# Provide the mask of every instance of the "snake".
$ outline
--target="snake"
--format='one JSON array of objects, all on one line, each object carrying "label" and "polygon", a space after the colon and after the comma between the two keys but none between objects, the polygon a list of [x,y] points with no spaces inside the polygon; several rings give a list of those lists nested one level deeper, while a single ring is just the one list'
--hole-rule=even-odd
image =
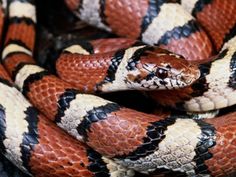
[{"label": "snake", "polygon": [[[71,11],[73,11],[80,19],[85,21],[89,24],[114,33],[118,35],[140,40],[151,45],[158,45],[173,52],[181,55],[190,60],[199,60],[209,58],[213,50],[212,45],[206,33],[197,23],[197,21],[178,4],[178,0],[143,0],[135,2],[122,0],[118,1],[109,0],[103,1],[96,0],[92,3],[88,0],[66,0],[65,2]],[[189,1],[182,1],[183,4],[187,4]]]},{"label": "snake", "polygon": [[[83,176],[133,176],[133,170],[146,174],[150,173],[157,174],[164,171],[173,172],[189,176],[224,176],[234,173],[236,168],[235,153],[236,146],[235,125],[236,117],[234,113],[212,119],[195,120],[186,116],[172,115],[158,116],[139,112],[122,106],[94,95],[82,94],[80,89],[50,73],[35,63],[33,56],[36,17],[34,3],[30,0],[12,0],[9,5],[9,24],[6,34],[4,48],[2,54],[3,64],[17,86],[13,86],[3,67],[1,67],[1,87],[0,91],[1,119],[1,134],[2,144],[1,148],[4,155],[23,171],[36,176]],[[91,55],[103,56],[107,55],[104,63],[111,61],[116,70],[123,69],[127,73],[129,65],[125,63],[125,67],[116,67],[125,61],[130,60],[130,67],[138,67],[142,71],[146,67],[156,74],[151,79],[159,76],[163,81],[168,75],[173,75],[177,71],[177,75],[181,72],[182,79],[188,84],[199,78],[199,71],[180,56],[155,47],[144,46],[144,44],[131,41],[128,46],[118,45],[118,50],[124,53],[115,61],[116,52],[103,52],[96,54],[96,42],[92,42],[93,50],[89,51],[90,47],[82,44],[73,46],[64,50],[57,64],[68,55],[74,58],[83,53],[83,58],[89,60]],[[91,88],[88,84],[85,91],[102,91],[104,82],[109,84],[106,71],[103,78],[99,80],[98,86]],[[65,160],[57,159],[61,154],[66,155],[72,164]],[[98,160],[87,154],[90,147],[95,154]],[[11,121],[15,118],[14,111],[21,112],[20,116],[16,116],[20,122]],[[100,167],[98,161],[103,164],[103,171],[97,167],[93,168],[93,162]],[[164,58],[174,61],[168,61],[170,66],[163,65]],[[61,130],[56,125],[73,136],[76,140],[67,135]],[[195,32],[205,34],[199,26]],[[154,62],[153,58],[161,57],[161,61]],[[186,82],[186,75],[193,76]],[[145,72],[142,76],[147,80],[148,76]],[[35,107],[44,114],[36,113]],[[31,126],[37,127],[37,134],[34,130]],[[30,104],[19,91],[32,103]],[[55,144],[60,151],[54,150]],[[78,157],[80,163],[74,163]],[[146,59],[149,64],[142,64]],[[15,128],[23,125],[24,129]],[[5,124],[9,122],[16,124],[12,125]],[[118,171],[113,173],[107,169]],[[134,72],[128,72],[128,77]],[[7,143],[12,138],[11,145]],[[105,164],[112,163],[115,168],[110,165]],[[92,170],[99,170],[98,174]],[[15,110],[11,107],[16,104]],[[118,81],[116,76],[113,81]],[[56,144],[56,139],[61,143]],[[63,145],[73,146],[68,148]],[[137,49],[143,49],[136,53]],[[33,114],[30,117],[28,111]],[[53,151],[59,154],[53,155]],[[11,98],[7,100],[6,95]],[[94,66],[99,64],[90,64]],[[132,55],[129,57],[123,56]],[[152,81],[161,84],[160,82]]]},{"label": "snake", "polygon": [[[118,35],[141,40],[146,43],[159,46],[181,55],[188,60],[197,60],[203,63],[199,67],[201,74],[201,79],[186,89],[179,89],[172,91],[168,91],[148,92],[149,95],[160,104],[171,106],[181,110],[198,113],[216,110],[235,105],[236,101],[235,84],[235,73],[234,69],[235,65],[235,31],[236,18],[235,13],[236,3],[231,0],[227,0],[223,3],[219,0],[194,0],[190,1],[186,0],[179,1],[167,0],[161,0],[139,1],[135,3],[132,1],[119,1],[107,0],[102,2],[97,0],[93,4],[88,1],[66,0],[66,3],[70,10],[74,12],[79,18],[94,26],[110,31]],[[203,62],[216,52],[218,52],[218,56],[214,57],[214,61]],[[124,18],[120,18],[122,13],[126,14]],[[62,78],[69,79],[63,74]],[[208,40],[210,35],[211,44]],[[78,72],[78,76],[82,75]],[[122,12],[119,11],[122,7]],[[73,83],[78,81],[71,81]]]},{"label": "snake", "polygon": [[1,118],[1,152],[20,169],[26,174],[41,177],[46,177],[53,176],[57,177],[62,176],[76,176],[80,177],[85,176],[109,176],[115,174],[118,176],[132,176],[133,174],[132,170],[128,170],[121,166],[114,163],[105,157],[103,157],[95,151],[78,141],[77,141],[63,131],[52,122],[51,122],[27,101],[12,82],[1,64],[1,73],[0,71],[1,81],[0,85],[1,89],[1,95],[0,93],[1,102],[0,110]]},{"label": "snake", "polygon": [[[216,110],[235,105],[235,83],[234,79],[235,55],[235,28],[236,20],[234,12],[236,5],[234,1],[226,1],[222,5],[220,1],[214,0],[216,1],[196,1],[195,4],[189,5],[183,2],[190,13],[192,13],[202,25],[212,39],[212,42],[216,51],[220,52],[213,58],[213,62],[208,60],[202,64],[198,66],[201,71],[201,79],[191,86],[182,90],[178,90],[174,92],[169,91],[165,92],[153,92],[149,95],[158,102],[164,105],[169,105],[179,109],[197,113]],[[218,20],[209,20],[215,18]],[[166,95],[161,98],[160,95]]]},{"label": "snake", "polygon": [[[110,92],[126,90],[157,90],[182,88],[190,85],[200,77],[200,73],[197,67],[188,62],[183,58],[160,48],[152,47],[151,48],[134,40],[121,38],[119,39],[104,39],[92,41],[86,45],[84,43],[82,50],[77,48],[82,46],[77,44],[65,48],[56,62],[56,69],[59,77],[64,80],[72,84],[82,92],[92,93],[97,92]],[[111,47],[118,50],[112,51],[109,46],[115,41],[117,48]]]}]

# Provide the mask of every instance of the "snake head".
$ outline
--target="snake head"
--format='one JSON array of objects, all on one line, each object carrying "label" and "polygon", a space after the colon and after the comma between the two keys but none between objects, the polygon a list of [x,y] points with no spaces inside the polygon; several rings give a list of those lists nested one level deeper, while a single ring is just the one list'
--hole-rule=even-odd
[{"label": "snake head", "polygon": [[140,52],[139,56],[139,60],[136,60],[135,63],[131,64],[132,66],[136,66],[131,69],[127,75],[127,82],[130,88],[134,89],[147,90],[152,90],[173,89],[182,88],[190,85],[200,77],[200,72],[197,65],[192,64],[188,61],[186,61],[183,57],[170,52],[166,50],[155,47],[149,47]]}]

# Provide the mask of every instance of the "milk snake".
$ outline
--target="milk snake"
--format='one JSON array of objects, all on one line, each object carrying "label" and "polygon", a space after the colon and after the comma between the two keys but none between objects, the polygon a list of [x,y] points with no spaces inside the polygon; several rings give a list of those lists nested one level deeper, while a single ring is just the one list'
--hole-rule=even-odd
[{"label": "milk snake", "polygon": [[[234,113],[213,119],[194,120],[184,116],[171,115],[165,116],[156,116],[135,111],[95,96],[80,93],[82,87],[76,89],[74,85],[61,80],[35,64],[32,53],[34,47],[35,25],[35,8],[32,1],[24,1],[12,0],[9,6],[9,25],[5,39],[5,44],[2,54],[3,64],[19,89],[32,104],[44,114],[38,113],[12,84],[2,65],[1,68],[1,87],[0,92],[1,100],[1,148],[4,155],[25,172],[37,176],[134,176],[134,170],[144,173],[157,173],[161,171],[170,171],[189,176],[224,176],[235,172],[236,164],[235,154],[236,150],[235,122],[236,118]],[[107,68],[108,64],[104,61],[111,60],[111,68],[119,71],[125,58],[129,62],[122,68],[127,70],[133,67],[141,68],[145,65],[143,60],[154,64],[148,66],[163,81],[158,83],[166,86],[161,89],[167,89],[172,87],[163,83],[172,70],[181,71],[181,79],[186,80],[186,74],[189,81],[184,83],[190,84],[200,76],[196,66],[190,64],[181,57],[159,48],[146,46],[141,43],[132,41],[127,44],[127,39],[119,39],[125,41],[118,45],[118,54],[113,51],[107,52],[102,51],[101,56],[109,55],[103,62]],[[96,42],[72,46],[64,50],[56,65],[61,67],[64,72],[67,62],[60,66],[60,62],[69,58],[65,56],[70,55],[72,59],[79,58],[81,51],[85,54],[92,51],[96,54]],[[196,28],[189,34],[204,36],[205,42],[211,44],[205,33],[193,20],[187,24]],[[53,121],[77,139],[87,144],[91,149],[70,137],[56,127],[49,119]],[[154,11],[158,11],[159,7],[172,8],[179,5],[160,2]],[[230,40],[226,45],[228,51],[222,50],[221,58],[231,54]],[[79,1],[69,1],[69,7],[77,7]],[[100,83],[94,91],[103,91]],[[91,93],[95,88],[88,87],[84,90]],[[138,74],[147,80],[147,73]],[[110,78],[103,77],[104,81],[109,84]],[[205,57],[209,57],[212,49],[207,49],[208,53]],[[188,41],[182,35],[178,40]],[[169,59],[169,66],[162,64]],[[13,121],[16,113],[18,122]],[[82,57],[87,60],[92,55]],[[136,53],[137,49],[145,49]],[[69,157],[62,160],[62,156]],[[202,47],[200,40],[198,46]],[[172,39],[167,36],[167,41]],[[114,80],[118,79],[115,74]],[[83,3],[90,2],[84,0]],[[177,11],[182,8],[177,7]],[[134,36],[138,33],[134,31]],[[109,72],[104,73],[109,76]],[[148,9],[152,10],[151,5]],[[12,110],[14,105],[16,109]]]}]

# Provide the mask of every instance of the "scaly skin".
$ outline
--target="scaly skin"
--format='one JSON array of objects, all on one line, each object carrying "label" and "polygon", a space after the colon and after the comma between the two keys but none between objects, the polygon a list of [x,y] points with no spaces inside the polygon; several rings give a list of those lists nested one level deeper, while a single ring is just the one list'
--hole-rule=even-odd
[{"label": "scaly skin", "polygon": [[[181,57],[165,50],[155,47],[151,47],[136,41],[131,41],[129,38],[126,43],[122,44],[125,39],[105,39],[91,42],[91,43],[72,45],[65,49],[57,60],[56,67],[57,72],[60,78],[70,83],[81,91],[90,93],[97,92],[111,92],[125,90],[152,90],[175,89],[186,87],[195,81],[200,76],[196,65],[193,65]],[[116,44],[112,50],[108,52],[107,46],[116,40]]]},{"label": "scaly skin", "polygon": [[235,12],[236,5],[236,1],[228,0],[220,1],[222,0],[214,0],[210,1],[206,0],[200,0],[196,1],[195,6],[192,8],[187,8],[188,4],[190,3],[189,0],[182,0],[181,3],[184,8],[189,11],[192,15],[196,17],[197,21],[202,25],[211,38],[216,49],[216,51],[220,51],[221,48],[229,36],[227,36],[232,28],[235,28],[236,19]]},{"label": "scaly skin", "polygon": [[[235,15],[236,11],[236,2],[228,0],[224,1],[214,0],[210,1],[206,0],[189,1],[185,0],[180,2],[188,11],[194,15],[211,37],[215,47],[219,54],[214,57],[214,61],[208,61],[200,65],[199,68],[201,72],[201,78],[191,86],[182,90],[174,91],[169,91],[153,92],[149,93],[154,100],[164,105],[169,105],[184,110],[195,113],[209,111],[225,108],[236,104],[235,83],[234,79],[235,77],[234,71],[235,65],[235,36],[236,32],[235,28],[236,24],[236,19]],[[160,95],[166,95],[161,98]]]},{"label": "scaly skin", "polygon": [[[191,176],[199,176],[207,174],[214,174],[214,167],[216,159],[214,148],[221,147],[221,138],[230,148],[234,148],[235,136],[223,136],[229,131],[228,127],[234,128],[235,117],[232,115],[232,121],[222,124],[226,131],[221,130],[221,125],[224,117],[211,122],[207,120],[196,120],[175,116],[156,116],[138,112],[133,110],[121,107],[116,104],[92,95],[81,94],[70,85],[51,75],[35,64],[23,64],[17,68],[17,66],[9,67],[10,73],[15,73],[15,82],[29,100],[48,116],[52,120],[78,139],[84,141],[91,147],[104,155],[112,158],[117,162],[129,168],[145,173],[166,169],[173,172],[181,172]],[[14,51],[9,51],[9,43],[7,43],[3,52],[5,55],[4,59],[5,63],[12,55],[18,55],[20,51],[30,58],[22,60],[24,63],[28,60],[32,62],[31,53],[20,44]],[[216,166],[218,171],[217,175],[228,175],[235,171],[235,164],[234,157],[230,156],[224,161],[233,167],[228,170],[226,166]],[[224,151],[220,151],[220,154],[224,153]]]},{"label": "scaly skin", "polygon": [[[126,169],[122,169],[121,167],[115,167],[110,171],[109,171],[113,164],[106,164],[105,162],[99,154],[71,137],[51,122],[34,108],[30,104],[23,96],[10,82],[4,79],[10,79],[1,64],[0,67],[0,117],[1,121],[0,126],[1,152],[19,168],[27,174],[32,174],[37,177],[52,177],[71,176],[86,177],[100,175],[108,176],[113,172],[121,175],[126,176]],[[130,175],[127,176],[132,176],[132,172],[130,170]],[[106,165],[110,165],[109,169]]]},{"label": "scaly skin", "polygon": [[[211,62],[204,64],[202,64],[198,67],[201,71],[201,78],[191,86],[182,90],[174,91],[176,92],[168,91],[169,92],[163,91],[160,93],[154,93],[151,97],[160,103],[164,105],[170,105],[179,109],[184,110],[191,112],[203,112],[215,110],[225,108],[236,104],[235,78],[235,63],[236,57],[235,58],[236,45],[235,47],[236,36],[226,43],[220,53],[213,62]],[[160,94],[167,95],[164,97],[159,97]]]},{"label": "scaly skin", "polygon": [[164,0],[140,0],[136,1],[128,0],[112,0],[100,1],[96,0],[92,2],[88,0],[81,1],[77,0],[65,0],[65,1],[69,8],[73,12],[82,20],[94,26],[113,32],[120,36],[123,36],[135,39],[139,39],[148,44],[153,45],[158,45],[173,52],[181,55],[190,60],[199,60],[209,58],[212,53],[212,46],[210,41],[206,34],[189,13],[188,13],[178,4],[174,1]]}]

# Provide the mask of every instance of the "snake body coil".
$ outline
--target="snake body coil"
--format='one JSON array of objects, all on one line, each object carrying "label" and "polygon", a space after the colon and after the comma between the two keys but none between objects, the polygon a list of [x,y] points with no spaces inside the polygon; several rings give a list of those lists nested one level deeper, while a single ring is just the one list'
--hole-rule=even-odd
[{"label": "snake body coil", "polygon": [[208,61],[200,65],[199,68],[201,72],[201,78],[191,86],[182,90],[174,91],[176,92],[168,91],[154,92],[150,93],[150,96],[163,105],[169,105],[192,112],[202,112],[220,109],[235,105],[236,96],[235,93],[235,50],[236,18],[235,14],[236,2],[229,0],[223,2],[216,0],[208,1],[201,0],[197,1],[191,1],[192,3],[188,1],[182,1],[183,6],[191,13],[194,15],[211,37],[216,50],[219,54],[215,56],[213,61]]},{"label": "snake body coil", "polygon": [[[235,41],[234,37],[236,32],[236,17],[235,15],[236,1],[229,0],[222,2],[218,0],[193,0],[189,1],[181,0],[178,5],[175,1],[154,0],[146,1],[136,1],[138,2],[120,0],[115,2],[111,0],[107,0],[103,2],[97,1],[93,3],[88,1],[66,0],[67,5],[76,15],[90,24],[116,33],[116,34],[132,38],[137,38],[147,43],[168,49],[182,55],[189,60],[196,60],[207,59],[212,53],[214,49],[220,52],[216,59],[205,64],[200,65],[201,75],[201,79],[187,89],[176,91],[150,92],[149,95],[161,104],[174,106],[180,109],[192,112],[202,112],[215,110],[235,105],[236,101],[234,74],[235,62]],[[63,79],[70,81],[68,71],[70,70],[62,66],[58,68],[59,75]],[[193,17],[186,13],[180,4],[189,12],[194,15],[210,36],[213,43],[212,47],[206,34],[198,24]],[[79,88],[87,83],[74,78],[71,82]],[[172,84],[164,89],[175,88]],[[83,76],[83,74],[70,71],[76,73],[76,76]],[[118,10],[122,7],[123,11]],[[70,61],[74,60],[70,57]],[[74,68],[70,64],[70,68]],[[79,71],[79,67],[75,70]],[[79,57],[76,57],[77,62]]]},{"label": "snake body coil", "polygon": [[[3,63],[18,87],[36,108],[47,116],[48,120],[34,109],[10,83],[4,80],[8,77],[1,66],[0,70],[1,78],[0,86],[1,140],[3,153],[20,168],[27,172],[28,170],[37,176],[113,176],[133,176],[133,170],[143,173],[157,173],[164,170],[191,176],[225,176],[235,172],[236,166],[235,154],[236,150],[236,117],[234,113],[213,119],[194,120],[184,116],[156,116],[132,110],[93,95],[81,94],[79,90],[92,91],[102,91],[101,83],[105,81],[110,71],[117,71],[121,70],[120,74],[130,70],[128,66],[139,69],[124,76],[138,79],[142,76],[147,80],[147,75],[144,71],[146,65],[148,71],[151,67],[153,72],[163,80],[163,72],[157,74],[160,68],[169,71],[167,79],[174,74],[173,70],[181,73],[181,79],[189,85],[200,76],[197,67],[186,68],[191,65],[176,55],[155,47],[149,47],[131,40],[128,44],[117,45],[117,49],[124,53],[119,57],[115,58],[118,54],[113,51],[96,52],[100,46],[93,40],[92,45],[95,56],[104,56],[105,69],[100,70],[105,71],[101,80],[90,83],[84,88],[75,89],[75,84],[70,84],[60,79],[37,65],[32,57],[35,37],[35,8],[33,2],[13,0],[9,6],[9,25],[5,40],[5,46],[2,53]],[[159,18],[156,13],[152,14],[147,9],[152,10],[151,3],[163,1],[150,1],[148,6],[146,1],[142,1],[144,9],[140,11],[138,24],[145,25],[145,30],[134,27],[139,30],[130,35],[144,39],[148,36],[147,31],[155,30]],[[61,66],[60,61],[70,59],[67,55],[83,66],[83,62],[89,64],[91,47],[80,45],[74,45],[64,51],[57,62],[62,69],[57,71],[63,75],[65,65]],[[112,29],[97,16],[97,0],[91,8],[85,8],[89,1],[83,0],[82,4],[76,3],[80,6],[82,19],[90,12],[97,17],[95,21],[99,26],[108,30]],[[186,39],[181,35],[174,40],[168,36],[161,37],[157,38],[154,43],[161,44],[167,48],[172,46],[176,41],[185,43]],[[168,4],[163,3],[159,11],[156,4],[154,11],[165,13],[165,9],[175,9],[177,14],[186,13],[177,5],[172,3]],[[203,36],[204,45],[209,42],[201,28],[197,26],[196,30],[191,30],[186,35],[196,39],[196,36]],[[96,151],[91,150],[95,155],[91,157],[88,148],[70,137],[53,125],[52,121],[77,139],[83,142]],[[10,115],[8,111],[13,109],[14,101],[16,106],[14,110],[22,113],[16,119],[20,121],[13,127],[14,111]],[[195,27],[195,23],[191,16],[187,16],[179,24],[187,21],[188,27]],[[116,9],[102,11],[107,16]],[[60,154],[68,155],[68,159],[60,159]],[[73,3],[80,1],[69,1],[69,7],[74,8]],[[173,29],[185,31],[187,26]],[[211,50],[206,48],[207,52],[203,55],[208,57]],[[100,40],[99,45],[108,45]],[[164,62],[168,62],[171,67],[167,67]],[[120,78],[113,73],[115,80]],[[92,66],[99,65],[97,60]],[[109,5],[117,5],[115,1]],[[172,86],[166,84],[165,89]],[[6,94],[11,98],[6,100]],[[112,1],[106,0],[107,5]],[[122,30],[116,32],[123,34]],[[198,42],[198,47],[203,47]],[[109,66],[114,68],[109,71]],[[109,24],[114,27],[117,24]],[[74,73],[73,69],[68,73]],[[7,143],[10,138],[14,139]],[[120,164],[115,167],[114,163]],[[111,158],[114,162],[107,159]],[[116,20],[112,19],[110,23]],[[20,9],[28,9],[24,11]]]},{"label": "snake body coil", "polygon": [[111,31],[119,35],[141,40],[146,43],[153,45],[159,45],[166,49],[168,49],[175,53],[181,54],[186,58],[190,60],[199,60],[208,58],[212,52],[212,45],[206,34],[191,15],[184,10],[175,0],[141,0],[137,1],[127,0],[117,0],[119,1],[110,0],[102,1],[96,0],[92,2],[88,0],[66,0],[68,7],[81,19],[90,24],[106,30]]}]

